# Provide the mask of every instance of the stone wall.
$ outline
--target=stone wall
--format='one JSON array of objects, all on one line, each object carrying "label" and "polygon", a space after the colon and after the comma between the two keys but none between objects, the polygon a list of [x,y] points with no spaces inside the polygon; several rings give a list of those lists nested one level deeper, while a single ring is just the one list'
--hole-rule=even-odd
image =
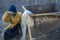
[{"label": "stone wall", "polygon": [[[56,1],[57,0],[0,0],[0,13],[5,13],[3,12],[9,9],[9,8],[12,4],[16,5],[18,11],[23,11],[22,7],[20,6],[23,5],[39,5],[44,4],[48,4],[56,2]],[[58,4],[60,2],[58,1],[57,1]]]},{"label": "stone wall", "polygon": [[20,6],[25,5],[38,5],[49,4],[54,3],[59,4],[59,5],[56,5],[56,10],[57,8],[59,12],[60,10],[60,4],[60,0],[0,0],[0,13],[4,13],[5,11],[9,9],[9,8],[12,4],[16,5],[18,11],[23,11],[22,7]]}]

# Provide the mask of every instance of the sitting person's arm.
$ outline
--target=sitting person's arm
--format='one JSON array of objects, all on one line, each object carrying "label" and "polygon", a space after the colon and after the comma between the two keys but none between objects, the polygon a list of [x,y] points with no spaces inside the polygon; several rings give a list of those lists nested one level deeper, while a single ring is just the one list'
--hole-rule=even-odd
[{"label": "sitting person's arm", "polygon": [[2,21],[7,22],[11,21],[10,20],[10,19],[9,15],[6,11],[2,17]]}]

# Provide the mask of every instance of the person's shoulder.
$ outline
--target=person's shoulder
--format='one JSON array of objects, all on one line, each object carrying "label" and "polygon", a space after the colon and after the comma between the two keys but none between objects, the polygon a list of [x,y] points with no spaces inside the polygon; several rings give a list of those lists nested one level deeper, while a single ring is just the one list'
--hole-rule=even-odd
[{"label": "person's shoulder", "polygon": [[17,12],[18,14],[22,14],[22,12]]},{"label": "person's shoulder", "polygon": [[18,12],[17,11],[18,15],[22,15],[22,12]]},{"label": "person's shoulder", "polygon": [[21,17],[22,16],[22,12],[16,12],[18,13],[18,17]]}]

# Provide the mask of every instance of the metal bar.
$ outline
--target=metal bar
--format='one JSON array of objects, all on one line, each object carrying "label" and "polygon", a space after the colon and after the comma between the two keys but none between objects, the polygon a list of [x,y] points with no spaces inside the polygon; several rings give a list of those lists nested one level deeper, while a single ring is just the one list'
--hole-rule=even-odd
[{"label": "metal bar", "polygon": [[28,32],[29,40],[32,40],[31,31],[30,27],[28,25]]},{"label": "metal bar", "polygon": [[44,13],[40,14],[32,14],[29,16],[37,16],[48,15],[55,15],[60,16],[60,13]]}]

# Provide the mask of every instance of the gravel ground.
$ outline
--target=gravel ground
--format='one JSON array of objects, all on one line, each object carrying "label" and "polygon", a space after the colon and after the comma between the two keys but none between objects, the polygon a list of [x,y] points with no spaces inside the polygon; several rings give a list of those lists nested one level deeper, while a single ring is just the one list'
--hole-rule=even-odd
[{"label": "gravel ground", "polygon": [[[49,32],[45,35],[45,34],[41,36],[39,36],[41,37],[35,40],[60,40],[60,28],[56,28],[56,29]],[[1,31],[5,28],[3,27],[6,27],[7,23],[6,23],[1,20],[2,15],[1,13],[0,22],[0,40],[3,40],[3,37],[1,36],[3,32]],[[60,23],[59,21],[58,24]]]},{"label": "gravel ground", "polygon": [[[37,39],[36,40],[60,40],[60,18],[54,16],[50,16],[49,18],[48,16],[42,16],[42,19],[41,16],[40,17],[35,17],[34,25],[35,24],[34,27],[31,31],[32,31],[32,37]],[[48,18],[47,17],[48,17]]]},{"label": "gravel ground", "polygon": [[3,22],[0,20],[0,40],[4,40],[3,39],[2,35],[3,31],[4,28],[7,24]]},{"label": "gravel ground", "polygon": [[6,23],[1,20],[2,16],[2,14],[0,14],[0,40],[4,40],[3,39],[2,35],[4,27],[6,27],[7,23]]}]

